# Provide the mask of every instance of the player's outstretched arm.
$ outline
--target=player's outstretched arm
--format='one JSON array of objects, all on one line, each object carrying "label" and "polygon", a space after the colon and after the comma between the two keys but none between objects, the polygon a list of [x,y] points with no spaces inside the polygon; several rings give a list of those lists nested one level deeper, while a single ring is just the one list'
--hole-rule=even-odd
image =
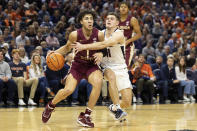
[{"label": "player's outstretched arm", "polygon": [[107,47],[115,45],[119,43],[123,43],[124,41],[124,36],[122,32],[117,32],[113,33],[112,37],[110,37],[110,38],[106,40],[101,42],[97,42],[89,44],[85,44],[83,45],[78,42],[74,42],[76,43],[71,45],[75,48],[76,48],[77,51],[88,50],[98,50],[103,49]]},{"label": "player's outstretched arm", "polygon": [[126,41],[126,46],[130,43],[131,43],[141,38],[142,34],[140,28],[140,26],[138,20],[134,17],[132,17],[130,21],[132,22],[130,22],[132,27],[133,27],[133,29],[136,34],[132,37]]},{"label": "player's outstretched arm", "polygon": [[68,40],[66,44],[66,45],[63,46],[56,50],[55,52],[59,53],[63,55],[65,55],[69,52],[70,52],[72,48],[71,45],[73,43],[77,40],[77,31],[72,31],[74,32],[71,32],[68,38]]}]

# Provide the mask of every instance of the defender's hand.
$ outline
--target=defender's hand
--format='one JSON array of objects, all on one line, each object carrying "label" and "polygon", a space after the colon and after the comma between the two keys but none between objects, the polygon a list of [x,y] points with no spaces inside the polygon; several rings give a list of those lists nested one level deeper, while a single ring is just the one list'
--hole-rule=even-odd
[{"label": "defender's hand", "polygon": [[84,50],[85,50],[85,46],[78,42],[73,42],[75,43],[71,44],[71,47],[76,49],[77,52]]},{"label": "defender's hand", "polygon": [[101,53],[96,53],[93,55],[95,60],[95,64],[99,65],[101,63],[103,56],[103,54]]}]

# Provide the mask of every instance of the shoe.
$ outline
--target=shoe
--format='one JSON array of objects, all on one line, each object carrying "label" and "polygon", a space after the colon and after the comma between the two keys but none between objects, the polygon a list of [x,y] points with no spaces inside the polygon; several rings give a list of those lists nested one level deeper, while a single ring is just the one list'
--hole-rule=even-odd
[{"label": "shoe", "polygon": [[79,105],[79,102],[78,101],[75,101],[71,102],[71,105]]},{"label": "shoe", "polygon": [[0,103],[0,107],[4,106],[4,102],[1,101]]},{"label": "shoe", "polygon": [[52,102],[50,102],[46,105],[45,109],[42,114],[42,119],[43,123],[46,123],[50,118],[52,113],[55,108],[55,105],[54,107],[50,107],[49,104]]},{"label": "shoe", "polygon": [[128,114],[121,109],[117,109],[115,116],[116,119],[119,120],[123,118]]},{"label": "shoe", "polygon": [[137,103],[143,103],[142,99],[140,97],[138,98],[137,99]]},{"label": "shoe", "polygon": [[137,101],[136,97],[134,95],[133,97],[133,103],[136,103]]},{"label": "shoe", "polygon": [[10,106],[15,106],[14,102],[10,101],[7,101],[7,105]]},{"label": "shoe", "polygon": [[26,105],[23,100],[24,99],[19,99],[18,105],[21,106],[25,106]]},{"label": "shoe", "polygon": [[185,96],[183,96],[183,101],[185,102],[189,102],[191,100]]},{"label": "shoe", "polygon": [[108,107],[110,111],[113,115],[117,114],[115,113],[117,112],[112,109],[114,105],[112,104]]},{"label": "shoe", "polygon": [[39,101],[39,106],[44,106],[44,99],[41,98]]},{"label": "shoe", "polygon": [[92,127],[94,127],[94,123],[91,122],[91,119],[89,115],[85,115],[85,113],[81,112],[78,118],[77,122],[84,127],[94,128]]},{"label": "shoe", "polygon": [[171,102],[168,98],[166,101],[165,99],[165,104],[167,104],[171,103]]},{"label": "shoe", "polygon": [[190,96],[190,100],[191,102],[195,102],[196,99],[192,96]]},{"label": "shoe", "polygon": [[34,106],[37,105],[31,98],[29,98],[28,103],[28,105]]}]

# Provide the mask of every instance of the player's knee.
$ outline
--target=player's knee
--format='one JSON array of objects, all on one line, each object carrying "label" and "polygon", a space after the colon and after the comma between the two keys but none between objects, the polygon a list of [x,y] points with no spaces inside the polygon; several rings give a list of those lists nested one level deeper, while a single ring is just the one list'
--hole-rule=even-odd
[{"label": "player's knee", "polygon": [[117,80],[116,79],[115,75],[111,74],[113,75],[109,75],[107,78],[109,82],[113,82]]},{"label": "player's knee", "polygon": [[92,85],[93,87],[97,87],[101,88],[102,84],[102,78],[97,78],[99,79],[95,79],[93,84]]}]

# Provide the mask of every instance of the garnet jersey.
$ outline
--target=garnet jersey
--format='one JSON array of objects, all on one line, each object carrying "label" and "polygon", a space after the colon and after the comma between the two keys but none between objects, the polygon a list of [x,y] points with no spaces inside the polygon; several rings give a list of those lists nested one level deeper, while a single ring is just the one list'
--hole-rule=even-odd
[{"label": "garnet jersey", "polygon": [[[93,50],[84,50],[79,52],[75,55],[74,60],[74,61],[79,63],[86,64],[94,64],[94,59],[93,54],[99,51]],[[89,39],[87,40],[84,35],[82,29],[83,28],[81,28],[77,30],[77,42],[81,43],[82,44],[88,44],[92,43],[97,42],[99,41],[98,36],[98,31],[99,33],[98,29],[94,28],[93,27],[92,33]]]},{"label": "garnet jersey", "polygon": [[[126,20],[122,22],[119,23],[119,29],[124,30],[124,35],[127,41],[129,39],[134,35],[133,28],[131,25],[131,21],[130,23],[132,16],[128,16]],[[126,51],[125,55],[127,67],[128,65],[129,69],[131,65],[131,61],[134,54],[134,47],[132,43],[129,43],[126,47]]]},{"label": "garnet jersey", "polygon": [[119,29],[122,30],[124,30],[124,35],[126,39],[127,40],[131,38],[132,36],[133,31],[133,27],[131,25],[130,21],[132,17],[133,16],[128,16],[126,20],[122,22],[120,21],[119,25]]}]

